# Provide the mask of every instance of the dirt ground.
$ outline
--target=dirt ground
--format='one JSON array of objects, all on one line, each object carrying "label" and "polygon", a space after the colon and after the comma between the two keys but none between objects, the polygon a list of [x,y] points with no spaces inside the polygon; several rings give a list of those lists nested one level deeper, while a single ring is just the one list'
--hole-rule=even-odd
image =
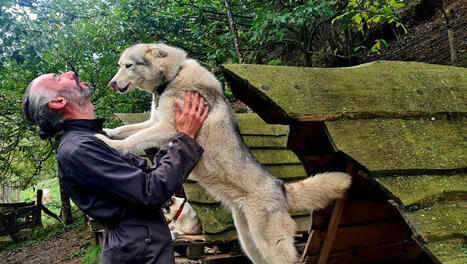
[{"label": "dirt ground", "polygon": [[81,257],[77,252],[84,252],[86,248],[93,243],[91,232],[84,226],[79,228],[66,231],[48,239],[39,242],[13,251],[0,251],[0,263],[11,264],[43,264],[67,263],[74,264],[80,263]]}]

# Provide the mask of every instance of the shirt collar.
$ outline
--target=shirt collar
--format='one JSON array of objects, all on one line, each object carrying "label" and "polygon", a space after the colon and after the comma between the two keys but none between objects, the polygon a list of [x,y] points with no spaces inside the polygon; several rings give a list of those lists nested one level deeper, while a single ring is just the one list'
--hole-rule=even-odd
[{"label": "shirt collar", "polygon": [[103,119],[74,119],[70,120],[66,120],[64,123],[64,130],[67,131],[86,131],[97,132],[101,132],[103,127],[103,123],[107,120]]}]

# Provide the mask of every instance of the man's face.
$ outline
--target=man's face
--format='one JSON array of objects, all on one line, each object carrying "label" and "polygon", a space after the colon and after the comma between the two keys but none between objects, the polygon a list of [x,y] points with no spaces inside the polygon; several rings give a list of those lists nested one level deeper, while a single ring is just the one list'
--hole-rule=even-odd
[{"label": "man's face", "polygon": [[[78,92],[81,98],[74,98],[80,101],[88,101],[92,94],[93,90],[92,86],[82,81],[76,76],[74,72],[67,72],[60,75],[54,74],[46,74],[39,77],[35,80],[32,89],[46,89],[52,91],[69,93],[68,92],[74,91],[72,92]],[[73,98],[67,98],[71,100]]]}]

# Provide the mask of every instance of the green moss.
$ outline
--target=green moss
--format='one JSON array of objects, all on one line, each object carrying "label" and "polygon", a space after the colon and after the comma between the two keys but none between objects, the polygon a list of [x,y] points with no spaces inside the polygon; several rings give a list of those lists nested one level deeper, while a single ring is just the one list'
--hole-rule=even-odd
[{"label": "green moss", "polygon": [[297,157],[292,151],[285,149],[280,150],[278,149],[255,149],[250,151],[252,152],[252,153],[255,158],[262,164],[283,164],[300,163],[299,159]]},{"label": "green moss", "polygon": [[193,201],[199,203],[209,204],[213,204],[218,203],[202,186],[197,183],[191,182],[185,182],[183,185],[185,192],[186,196],[190,202]]},{"label": "green moss", "polygon": [[439,200],[443,200],[443,195],[449,196],[454,193],[463,193],[467,194],[467,173],[449,176],[443,175],[427,175],[411,176],[395,175],[391,177],[376,178],[376,180],[390,191],[403,202],[405,206],[409,206],[415,204],[422,206],[430,205]]},{"label": "green moss", "polygon": [[257,135],[251,136],[243,135],[242,137],[245,143],[250,149],[257,148],[282,148],[286,146],[287,142],[287,137],[285,136],[263,135]]},{"label": "green moss", "polygon": [[232,217],[230,211],[226,208],[219,204],[209,205],[202,205],[194,203],[191,203],[192,206],[201,220],[202,226],[204,232],[213,233],[219,233],[224,231],[233,229],[234,225]]},{"label": "green moss", "polygon": [[263,120],[255,113],[247,113],[243,114],[237,114],[237,117],[241,134],[258,135],[281,135],[285,136],[288,132],[289,128],[285,125],[274,125],[268,124]]},{"label": "green moss", "polygon": [[306,173],[302,165],[300,164],[296,164],[294,165],[263,165],[263,168],[271,174],[277,178],[284,179],[284,180],[289,179],[299,179],[307,177]]},{"label": "green moss", "polygon": [[427,247],[444,263],[464,263],[467,259],[466,243],[467,235],[467,201],[463,200],[455,200],[453,201],[446,201],[438,203],[427,209],[415,212],[407,213],[407,216],[417,230],[427,242]]},{"label": "green moss", "polygon": [[349,113],[396,113],[405,112],[414,113],[467,112],[467,69],[462,68],[411,62],[379,61],[354,67],[324,69],[258,65],[224,65],[225,69],[233,73],[253,86],[272,100],[282,109],[292,117],[296,114],[319,115]]},{"label": "green moss", "polygon": [[461,120],[456,122],[390,119],[367,119],[359,120],[326,121],[326,125],[331,137],[338,149],[346,153],[373,172],[383,171],[438,169],[447,169],[464,168],[467,164],[467,120]]}]

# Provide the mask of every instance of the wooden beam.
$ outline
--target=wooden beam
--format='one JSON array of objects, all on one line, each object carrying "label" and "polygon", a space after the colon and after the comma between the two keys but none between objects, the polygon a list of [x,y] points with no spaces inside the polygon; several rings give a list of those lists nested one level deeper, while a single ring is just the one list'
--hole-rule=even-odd
[{"label": "wooden beam", "polygon": [[[331,217],[325,239],[320,252],[317,264],[324,264],[326,263],[337,231],[344,209],[347,197],[347,191],[341,199],[337,199]],[[355,169],[355,164],[349,160],[348,166],[347,164],[346,172],[353,176]]]},{"label": "wooden beam", "polygon": [[[347,250],[335,252],[331,253],[328,260],[327,264],[354,263],[373,263],[377,262],[390,263],[408,262],[415,263],[433,263],[426,255],[420,247],[413,241],[404,241],[400,242],[373,247],[366,247],[354,248]],[[318,255],[306,256],[306,263],[315,263],[318,259]]]}]

